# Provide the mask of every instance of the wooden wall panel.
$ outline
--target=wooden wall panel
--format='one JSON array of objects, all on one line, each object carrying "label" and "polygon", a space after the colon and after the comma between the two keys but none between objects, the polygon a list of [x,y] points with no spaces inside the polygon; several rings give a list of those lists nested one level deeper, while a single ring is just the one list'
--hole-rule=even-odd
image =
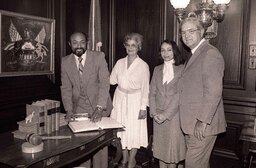
[{"label": "wooden wall panel", "polygon": [[[76,0],[74,4],[72,0],[67,0],[66,3],[67,8],[66,11],[66,25],[67,31],[66,29],[67,37],[67,41],[69,40],[69,36],[75,31],[81,31],[87,34],[88,32],[89,15],[90,9],[90,0]],[[71,50],[68,50],[68,54],[70,51]]]},{"label": "wooden wall panel", "polygon": [[10,11],[26,14],[31,15],[39,16],[43,17],[47,17],[47,8],[48,6],[47,1],[39,0],[34,1],[32,0],[2,0],[0,3],[0,9]]},{"label": "wooden wall panel", "polygon": [[[70,35],[75,31],[81,31],[85,33],[86,34],[88,34],[89,15],[90,9],[90,0],[76,0],[75,2],[71,0],[67,0],[66,3],[67,8],[66,11],[66,34],[67,54],[71,53],[71,50],[67,43],[69,40]],[[63,54],[62,58],[64,56]]]},{"label": "wooden wall panel", "polygon": [[[90,8],[90,4],[91,0],[66,0],[66,16],[65,14],[66,20],[66,54],[70,54],[71,50],[67,42],[68,42],[70,35],[75,31],[81,31],[85,33],[86,34],[88,34],[89,16]],[[109,22],[110,15],[109,17],[110,10],[109,12],[110,5],[110,1],[108,0],[100,0],[101,12],[101,21],[102,31],[101,29],[102,37],[102,43],[103,41],[102,51],[105,53],[107,62],[109,59],[109,25],[110,20]],[[65,56],[64,54],[62,57]]]},{"label": "wooden wall panel", "polygon": [[101,5],[101,14],[102,18],[101,16],[102,32],[102,43],[103,41],[102,51],[104,51],[106,58],[106,59],[108,63],[110,58],[109,52],[110,48],[109,50],[109,42],[110,38],[109,35],[110,29],[109,31],[110,19],[110,0],[102,0],[100,1]]},{"label": "wooden wall panel", "polygon": [[116,0],[116,42],[115,40],[116,49],[114,57],[115,57],[115,61],[126,56],[125,50],[123,46],[123,42],[124,36],[128,33],[132,32],[136,32],[142,34],[144,38],[143,47],[139,54],[140,57],[149,64],[150,69],[152,74],[154,66],[158,63],[159,54],[158,49],[160,42],[160,38],[159,38],[161,34],[160,29],[160,1],[150,0],[146,1],[130,0]]},{"label": "wooden wall panel", "polygon": [[232,88],[243,89],[245,88],[244,83],[245,75],[244,66],[245,68],[246,51],[248,39],[249,29],[248,24],[248,17],[249,13],[248,6],[249,0],[232,0],[228,9],[226,12],[224,21],[219,24],[218,29],[218,36],[210,42],[217,47],[223,55],[225,60],[225,73],[224,82],[225,88]]},{"label": "wooden wall panel", "polygon": [[[59,99],[59,86],[55,85],[51,79],[46,75],[37,75],[33,76],[26,76],[0,77],[0,133],[8,130],[12,130],[17,128],[16,122],[25,119],[25,107],[26,103],[30,103],[36,100],[46,98],[50,98]],[[3,10],[21,13],[36,16],[45,17],[49,17],[54,16],[53,6],[55,1],[53,0],[36,0],[38,1],[30,0],[6,0],[4,1],[0,1],[0,9]],[[59,62],[56,58],[55,61],[57,66]],[[54,52],[59,54],[59,49]],[[59,41],[57,38],[55,42]]]},{"label": "wooden wall panel", "polygon": [[164,0],[160,1],[160,22],[161,20],[160,27],[161,28],[160,30],[162,34],[161,33],[160,39],[161,41],[167,39],[176,41],[177,45],[179,42],[178,40],[177,42],[176,35],[175,37],[176,31],[177,21],[175,17],[174,10],[169,0]]},{"label": "wooden wall panel", "polygon": [[239,142],[240,133],[242,128],[242,126],[238,124],[234,123],[228,123],[227,132],[222,134],[218,135],[218,138],[215,144],[214,150],[214,154],[223,156],[235,159],[235,160],[239,160],[242,146]]}]

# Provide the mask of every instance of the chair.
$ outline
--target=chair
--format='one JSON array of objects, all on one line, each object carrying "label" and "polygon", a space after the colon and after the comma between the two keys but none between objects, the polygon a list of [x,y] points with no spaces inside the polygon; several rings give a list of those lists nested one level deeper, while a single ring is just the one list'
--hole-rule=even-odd
[{"label": "chair", "polygon": [[256,117],[252,115],[253,116],[250,116],[248,120],[247,120],[243,126],[240,137],[239,139],[243,141],[248,143],[249,144],[248,155],[249,161],[248,168],[252,168],[251,167],[253,161],[253,157],[256,153]]},{"label": "chair", "polygon": [[256,149],[249,149],[249,159],[250,157],[249,162],[248,168],[252,168],[251,167],[253,161],[253,157],[256,153]]}]

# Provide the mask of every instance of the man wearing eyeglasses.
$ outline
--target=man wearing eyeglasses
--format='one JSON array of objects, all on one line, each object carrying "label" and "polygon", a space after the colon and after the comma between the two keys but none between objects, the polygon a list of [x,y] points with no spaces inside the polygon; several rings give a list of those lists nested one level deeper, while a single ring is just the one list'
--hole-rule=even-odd
[{"label": "man wearing eyeglasses", "polygon": [[191,49],[192,56],[187,62],[181,78],[179,82],[180,104],[180,112],[181,128],[185,134],[187,149],[185,164],[185,168],[209,168],[209,159],[218,134],[226,131],[226,124],[223,105],[222,94],[222,84],[224,73],[224,60],[222,54],[213,46],[209,42],[203,38],[204,32],[204,28],[196,17],[190,17],[183,20],[181,24],[181,34],[183,42]]}]

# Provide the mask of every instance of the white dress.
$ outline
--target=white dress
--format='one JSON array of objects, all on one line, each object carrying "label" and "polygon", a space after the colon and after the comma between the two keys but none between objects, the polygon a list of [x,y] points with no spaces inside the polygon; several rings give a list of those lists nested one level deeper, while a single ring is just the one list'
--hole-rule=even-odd
[{"label": "white dress", "polygon": [[113,103],[113,109],[111,115],[111,117],[122,123],[125,127],[124,131],[119,131],[117,136],[121,138],[122,148],[123,149],[127,148],[129,150],[133,148],[147,147],[148,143],[147,124],[147,119],[139,120],[138,118],[140,109],[145,110],[148,105],[149,83],[150,74],[148,64],[141,59],[137,55],[137,57],[129,67],[127,70],[127,57],[118,60],[114,67],[110,76],[110,83],[113,85],[118,84],[114,94]]}]

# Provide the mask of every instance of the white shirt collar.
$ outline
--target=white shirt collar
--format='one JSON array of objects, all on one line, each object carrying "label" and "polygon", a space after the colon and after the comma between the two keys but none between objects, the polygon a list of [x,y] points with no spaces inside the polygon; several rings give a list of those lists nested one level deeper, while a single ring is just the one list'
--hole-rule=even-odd
[{"label": "white shirt collar", "polygon": [[168,65],[172,65],[174,63],[174,59],[173,59],[169,61],[164,61],[164,64]]},{"label": "white shirt collar", "polygon": [[199,46],[206,40],[203,38],[196,47],[191,50],[191,53],[194,54],[194,53]]},{"label": "white shirt collar", "polygon": [[[82,65],[84,66],[86,59],[86,55],[87,51],[80,57],[84,58],[82,60]],[[79,67],[79,62],[78,58],[80,58],[78,56],[74,54],[76,62],[77,67]]]},{"label": "white shirt collar", "polygon": [[165,84],[167,84],[174,78],[174,74],[173,67],[174,59],[173,59],[169,61],[165,61],[164,63],[163,72],[163,84],[167,83]]},{"label": "white shirt collar", "polygon": [[[86,59],[86,51],[81,57],[84,59]],[[75,58],[78,60],[79,57],[78,56],[74,54]]]}]

